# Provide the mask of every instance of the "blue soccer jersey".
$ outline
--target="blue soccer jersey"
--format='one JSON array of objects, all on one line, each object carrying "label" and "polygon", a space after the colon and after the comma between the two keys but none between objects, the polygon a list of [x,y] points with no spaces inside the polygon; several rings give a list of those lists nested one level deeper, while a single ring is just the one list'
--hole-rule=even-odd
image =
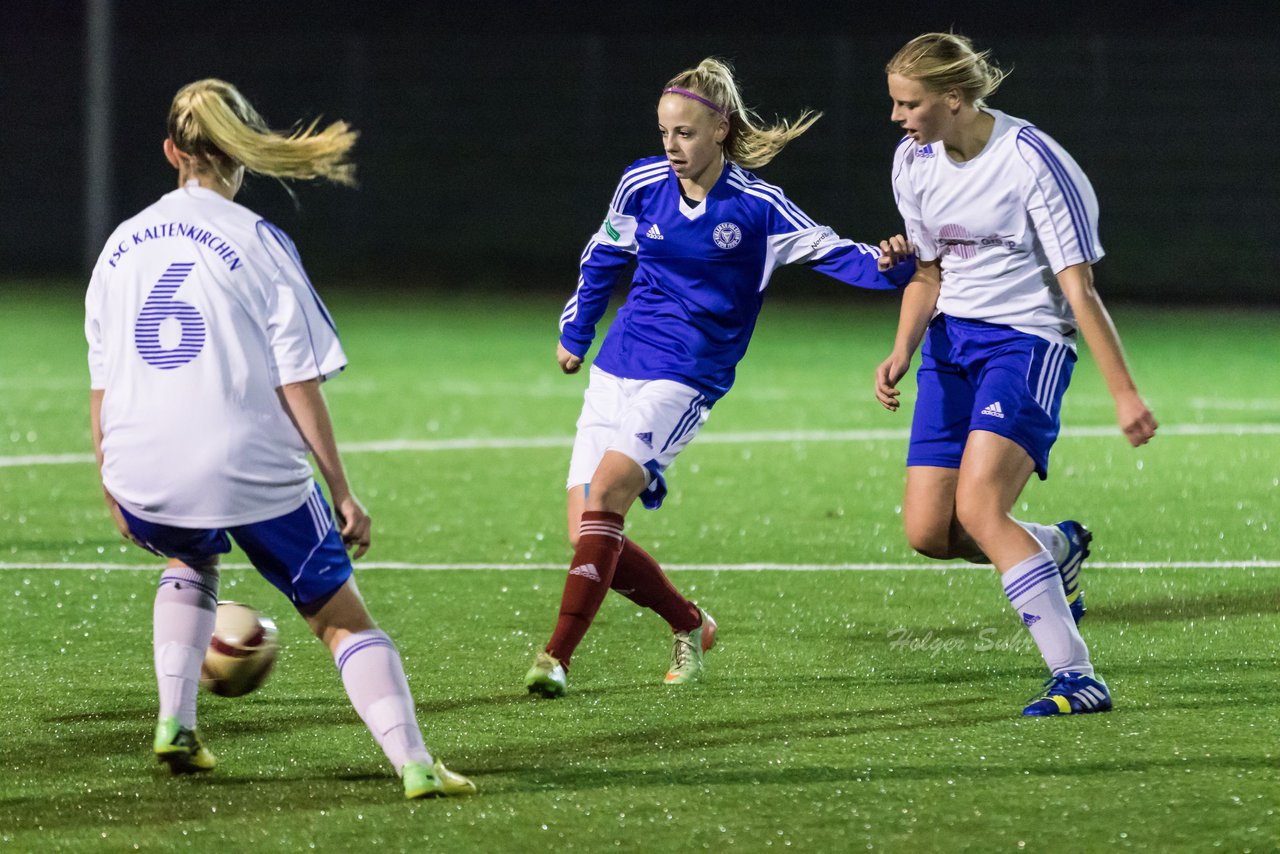
[{"label": "blue soccer jersey", "polygon": [[585,358],[618,277],[634,256],[638,264],[631,292],[609,331],[594,363],[603,370],[626,379],[668,379],[692,386],[713,401],[724,395],[733,383],[736,366],[745,353],[762,305],[764,291],[774,270],[785,264],[802,263],[849,284],[870,289],[891,289],[904,286],[914,271],[914,261],[904,261],[884,275],[877,270],[878,248],[839,237],[832,229],[815,223],[785,197],[782,191],[729,162],[705,200],[693,207],[681,196],[679,179],[662,156],[639,160],[624,172],[603,224],[583,252],[578,286],[560,318],[561,344],[576,356]]}]

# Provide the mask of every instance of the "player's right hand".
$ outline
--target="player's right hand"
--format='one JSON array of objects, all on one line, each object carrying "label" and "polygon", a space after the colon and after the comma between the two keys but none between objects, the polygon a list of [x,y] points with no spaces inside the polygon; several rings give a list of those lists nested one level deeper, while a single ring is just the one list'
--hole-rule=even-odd
[{"label": "player's right hand", "polygon": [[355,548],[352,559],[359,559],[368,551],[371,540],[371,519],[365,509],[354,495],[349,494],[342,497],[334,496],[334,508],[339,529],[344,544],[348,549]]},{"label": "player's right hand", "polygon": [[557,360],[562,371],[566,374],[574,374],[579,370],[582,364],[582,359],[568,351],[563,345],[557,342]]},{"label": "player's right hand", "polygon": [[883,407],[890,411],[897,411],[900,405],[899,397],[901,392],[896,386],[909,369],[911,360],[909,355],[905,357],[894,353],[877,367],[874,381],[876,397]]},{"label": "player's right hand", "polygon": [[1133,447],[1138,447],[1147,443],[1154,437],[1158,426],[1156,419],[1142,399],[1135,392],[1116,399],[1117,418],[1124,434]]}]

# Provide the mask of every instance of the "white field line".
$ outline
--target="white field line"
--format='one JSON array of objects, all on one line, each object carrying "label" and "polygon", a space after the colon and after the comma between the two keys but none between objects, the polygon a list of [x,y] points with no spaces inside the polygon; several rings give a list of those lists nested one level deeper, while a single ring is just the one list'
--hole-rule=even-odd
[{"label": "white field line", "polygon": [[[567,436],[544,437],[505,437],[438,439],[406,439],[345,443],[340,446],[344,453],[440,452],[456,450],[570,448],[574,438]],[[833,431],[806,431],[732,432],[699,434],[698,444],[738,444],[903,441],[910,436],[907,428]],[[1158,437],[1236,435],[1280,435],[1280,424],[1183,424],[1161,426]],[[91,463],[95,460],[91,454],[44,454],[34,455],[0,456],[0,468]],[[1107,425],[1063,429],[1062,438],[1122,438],[1118,427]]]},{"label": "white field line", "polygon": [[[991,571],[989,566],[957,562],[903,563],[842,563],[820,564],[751,563],[733,564],[663,564],[664,570],[682,571],[753,572],[770,571],[793,572],[944,571]],[[357,565],[360,570],[375,569],[409,571],[500,571],[565,570],[564,563],[439,563],[362,562]],[[1089,561],[1089,569],[1145,570],[1150,569],[1280,569],[1280,560],[1244,560],[1240,561]],[[159,571],[163,566],[157,562],[144,564],[90,563],[0,563],[0,571],[50,570],[111,571]],[[223,569],[246,570],[253,568],[244,563],[223,564]]]}]

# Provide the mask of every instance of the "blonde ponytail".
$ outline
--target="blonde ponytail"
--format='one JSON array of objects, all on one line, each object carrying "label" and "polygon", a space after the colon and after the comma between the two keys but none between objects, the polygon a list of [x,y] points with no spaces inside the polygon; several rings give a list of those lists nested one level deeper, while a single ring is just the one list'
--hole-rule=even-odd
[{"label": "blonde ponytail", "polygon": [[205,79],[186,85],[176,94],[169,112],[167,124],[169,137],[179,150],[211,164],[220,175],[228,164],[241,165],[250,173],[282,179],[321,179],[344,185],[355,185],[355,166],[347,158],[359,134],[339,120],[318,131],[318,119],[287,134],[269,129],[262,117],[233,85],[217,79]]},{"label": "blonde ponytail", "polygon": [[745,105],[731,67],[727,62],[716,58],[707,58],[691,69],[687,70],[672,78],[664,89],[683,89],[700,96],[711,104],[710,108],[726,118],[729,124],[729,132],[724,143],[726,159],[746,168],[755,168],[766,165],[791,141],[805,132],[821,117],[821,113],[806,109],[794,120],[781,119],[771,125],[765,125],[759,116]]}]

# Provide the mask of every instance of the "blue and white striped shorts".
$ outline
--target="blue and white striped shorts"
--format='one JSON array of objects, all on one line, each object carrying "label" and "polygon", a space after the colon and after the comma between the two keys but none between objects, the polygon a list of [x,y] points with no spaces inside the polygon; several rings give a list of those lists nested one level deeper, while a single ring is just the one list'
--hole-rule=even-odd
[{"label": "blue and white striped shorts", "polygon": [[1005,436],[1028,452],[1042,481],[1047,477],[1049,452],[1059,433],[1061,404],[1077,358],[1072,347],[1001,325],[940,315],[931,322],[924,339],[921,365],[917,374],[918,393],[913,419],[907,465],[958,468],[970,431],[981,430]]},{"label": "blue and white striped shorts", "polygon": [[671,380],[637,380],[620,378],[593,366],[580,417],[569,469],[567,488],[588,484],[607,450],[622,452],[650,473],[650,486],[640,497],[646,509],[657,509],[667,493],[664,471],[694,437],[708,418],[713,401],[693,388]]}]

